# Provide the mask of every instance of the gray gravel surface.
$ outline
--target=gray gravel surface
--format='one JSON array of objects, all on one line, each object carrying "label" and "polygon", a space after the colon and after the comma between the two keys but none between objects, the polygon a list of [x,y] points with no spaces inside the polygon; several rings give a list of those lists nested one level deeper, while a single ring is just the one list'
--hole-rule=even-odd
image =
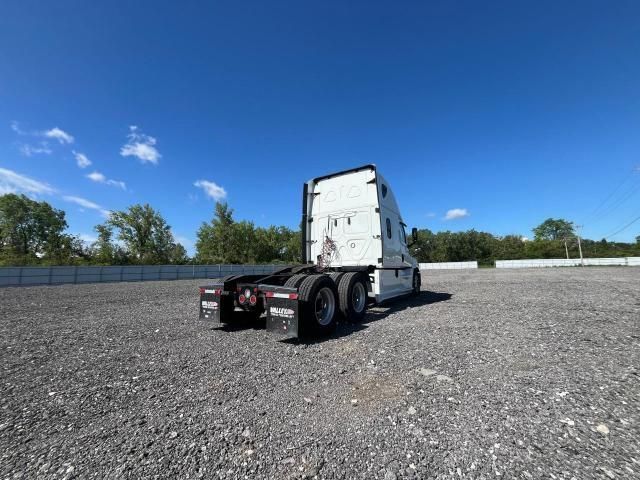
[{"label": "gray gravel surface", "polygon": [[443,271],[424,274],[422,296],[373,309],[360,326],[341,325],[332,338],[304,343],[277,341],[259,323],[218,330],[197,320],[198,281],[159,282],[0,289],[0,354],[1,358],[0,475],[4,478],[378,478],[390,480],[397,478],[640,478],[640,268],[576,268],[572,269]]}]

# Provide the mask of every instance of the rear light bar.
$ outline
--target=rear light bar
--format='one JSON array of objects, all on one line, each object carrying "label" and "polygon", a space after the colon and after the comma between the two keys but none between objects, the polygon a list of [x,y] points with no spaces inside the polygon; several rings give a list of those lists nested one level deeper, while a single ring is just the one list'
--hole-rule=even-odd
[{"label": "rear light bar", "polygon": [[206,293],[211,293],[217,295],[221,295],[222,293],[222,289],[206,289],[201,287],[200,289],[199,287],[200,294],[202,295]]},{"label": "rear light bar", "polygon": [[296,293],[279,293],[268,291],[266,293],[265,291],[265,296],[269,298],[283,298],[293,300],[297,300],[298,298],[298,294]]}]

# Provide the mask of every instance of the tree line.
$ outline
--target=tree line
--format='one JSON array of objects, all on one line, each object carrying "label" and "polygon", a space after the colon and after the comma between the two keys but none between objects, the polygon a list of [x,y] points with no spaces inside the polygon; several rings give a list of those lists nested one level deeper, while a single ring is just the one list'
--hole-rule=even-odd
[{"label": "tree line", "polygon": [[197,233],[196,254],[190,258],[185,248],[175,238],[169,225],[160,213],[147,204],[143,205],[136,204],[123,211],[112,211],[104,222],[94,227],[97,239],[89,244],[76,235],[67,233],[68,226],[65,212],[55,208],[45,201],[36,201],[24,195],[7,194],[0,196],[0,266],[40,265],[94,265],[185,264],[193,262],[203,264],[230,263],[300,263],[300,233],[283,226],[257,227],[250,221],[234,221],[232,209],[225,203],[216,204],[214,216],[210,222],[202,224]]},{"label": "tree line", "polygon": [[[198,228],[195,256],[189,257],[185,248],[175,238],[170,227],[161,214],[149,205],[133,205],[122,211],[113,211],[105,221],[94,227],[97,239],[89,244],[77,236],[67,233],[66,212],[55,208],[46,202],[33,200],[23,195],[5,194],[0,197],[0,266],[36,265],[118,265],[151,264],[284,263],[289,264],[301,262],[301,232],[284,226],[257,227],[253,222],[234,219],[232,209],[225,203],[217,203],[211,220]],[[418,239],[410,248],[414,256],[421,262],[467,261],[475,260],[484,265],[492,265],[496,259],[563,258],[568,254],[575,259],[578,255],[578,240],[573,223],[560,219],[548,219],[533,229],[534,239],[529,241],[520,235],[495,236],[490,233],[471,230],[460,232],[433,232],[425,228],[418,231]],[[583,239],[581,244],[584,257],[605,257],[640,256],[640,235],[634,243],[609,242],[604,239],[598,241]]]},{"label": "tree line", "polygon": [[[420,262],[450,262],[476,260],[480,265],[493,266],[496,260],[539,259],[562,258],[579,258],[580,254],[577,234],[572,223],[562,219],[548,219],[533,230],[534,238],[530,240],[520,235],[495,236],[489,233],[472,230],[457,232],[444,231],[435,233],[427,229],[419,230],[417,242],[411,247],[412,253]],[[604,239],[597,241],[586,239],[579,241],[584,258],[640,256],[640,236],[638,236],[635,243],[611,242]]]}]

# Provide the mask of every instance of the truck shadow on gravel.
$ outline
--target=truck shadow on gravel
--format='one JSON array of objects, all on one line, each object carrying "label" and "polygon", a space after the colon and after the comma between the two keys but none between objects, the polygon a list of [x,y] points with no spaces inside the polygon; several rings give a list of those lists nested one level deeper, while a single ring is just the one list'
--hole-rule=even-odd
[{"label": "truck shadow on gravel", "polygon": [[366,316],[361,322],[355,323],[351,323],[343,321],[339,322],[336,329],[331,335],[324,337],[307,337],[283,340],[282,342],[308,345],[321,343],[330,340],[350,335],[368,328],[368,324],[382,320],[391,315],[403,311],[407,309],[419,307],[450,300],[453,294],[442,292],[421,291],[419,295],[400,298],[387,302],[383,302],[370,308],[367,312]]}]

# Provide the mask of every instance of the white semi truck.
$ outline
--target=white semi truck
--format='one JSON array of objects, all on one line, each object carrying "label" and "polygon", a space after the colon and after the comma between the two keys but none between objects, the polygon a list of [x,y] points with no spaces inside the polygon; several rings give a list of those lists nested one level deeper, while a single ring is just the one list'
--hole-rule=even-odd
[{"label": "white semi truck", "polygon": [[[269,274],[228,276],[214,283],[200,288],[200,319],[210,321],[215,324],[232,323],[242,316],[258,317],[266,312],[267,330],[292,338],[303,335],[326,334],[334,329],[339,318],[354,322],[363,318],[369,305],[420,291],[421,279],[417,261],[410,254],[404,223],[394,195],[389,185],[372,164],[315,178],[303,184],[302,207],[302,264],[281,269]],[[412,230],[413,243],[417,238],[417,228]]]}]

